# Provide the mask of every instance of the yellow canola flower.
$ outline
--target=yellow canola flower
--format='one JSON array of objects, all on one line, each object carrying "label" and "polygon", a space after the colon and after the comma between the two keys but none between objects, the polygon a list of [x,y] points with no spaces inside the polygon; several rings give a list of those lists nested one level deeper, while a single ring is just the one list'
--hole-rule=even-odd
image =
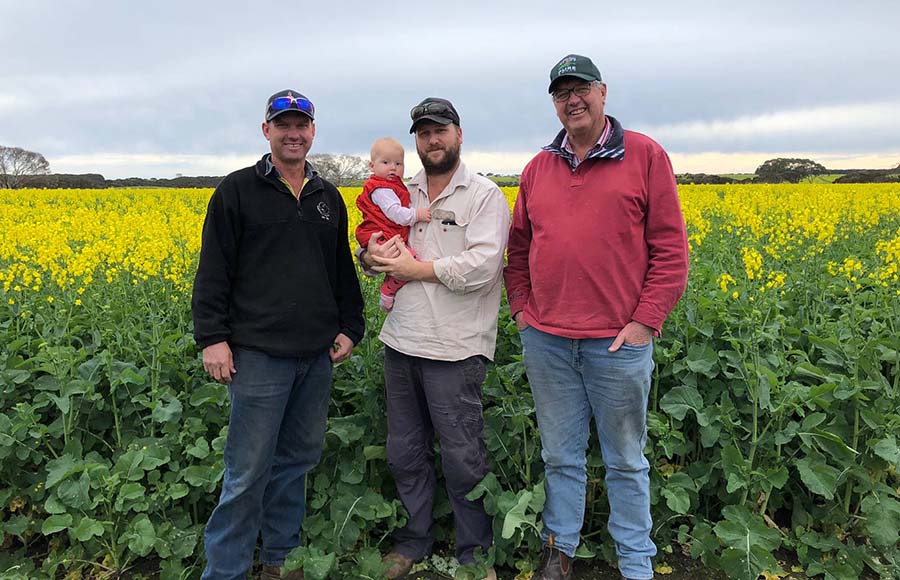
[{"label": "yellow canola flower", "polygon": [[748,280],[753,280],[759,278],[762,266],[762,256],[759,251],[753,248],[743,247],[741,250],[742,258]]},{"label": "yellow canola flower", "polygon": [[723,293],[727,293],[729,289],[729,284],[733,286],[736,282],[734,278],[730,275],[726,273],[722,273],[718,278],[717,282]]},{"label": "yellow canola flower", "polygon": [[[837,288],[878,287],[894,298],[900,289],[900,184],[859,184],[740,185],[680,186],[679,193],[691,254],[691,286],[703,285],[721,292],[723,297],[747,295],[748,302],[764,291],[766,296],[805,287],[797,282],[824,279],[834,280]],[[106,303],[105,298],[85,300],[117,283],[137,300],[145,288],[165,289],[162,301],[187,307],[199,252],[202,226],[212,189],[169,189],[137,188],[101,190],[0,190],[0,305],[11,306],[10,299],[27,309],[16,316],[31,316],[35,297],[44,304],[76,304],[77,299],[96,308]],[[341,188],[341,193],[348,210],[350,245],[356,247],[354,231],[362,219],[355,202],[362,188]],[[502,187],[511,210],[518,194],[517,187]],[[615,234],[598,230],[598,237]],[[741,271],[747,279],[736,280]]]}]

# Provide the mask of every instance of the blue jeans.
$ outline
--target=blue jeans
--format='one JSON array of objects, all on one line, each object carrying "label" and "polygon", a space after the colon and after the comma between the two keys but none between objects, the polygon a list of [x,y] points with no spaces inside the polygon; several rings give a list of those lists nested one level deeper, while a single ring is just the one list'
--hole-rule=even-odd
[{"label": "blue jeans", "polygon": [[552,533],[556,547],[572,557],[578,545],[584,516],[586,484],[586,452],[592,415],[596,423],[606,472],[605,477],[610,507],[608,529],[616,545],[620,571],[625,576],[636,580],[653,579],[651,560],[657,550],[650,537],[652,523],[650,513],[649,464],[643,454],[646,438],[646,413],[653,365],[652,342],[643,346],[623,345],[615,354],[606,351],[614,339],[570,339],[552,335],[529,326],[521,332],[526,370],[534,398],[545,466],[546,501],[543,512],[543,538],[546,543]]},{"label": "blue jeans", "polygon": [[231,401],[230,421],[224,453],[225,472],[220,499],[207,524],[205,534],[207,565],[201,578],[220,580],[243,579],[250,570],[258,535],[262,533],[261,562],[266,565],[281,565],[289,552],[299,545],[301,525],[305,514],[305,476],[321,458],[332,379],[332,365],[327,352],[308,358],[273,357],[258,351],[236,348],[233,352],[236,372],[228,388]]}]

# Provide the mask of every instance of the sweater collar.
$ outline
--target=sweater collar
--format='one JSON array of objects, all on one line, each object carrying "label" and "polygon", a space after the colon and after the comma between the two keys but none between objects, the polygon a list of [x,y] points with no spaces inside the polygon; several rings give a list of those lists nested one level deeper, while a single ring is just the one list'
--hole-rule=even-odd
[{"label": "sweater collar", "polygon": [[[280,179],[281,177],[280,173],[275,166],[271,158],[271,152],[263,156],[262,160],[264,164],[263,176],[270,177],[276,179]],[[310,180],[318,174],[313,165],[309,161],[305,161],[304,171],[304,175],[307,180]]]},{"label": "sweater collar", "polygon": [[[584,160],[591,159],[606,158],[620,160],[624,158],[625,151],[624,136],[624,130],[620,123],[612,116],[605,116],[610,127],[610,131],[605,130],[598,143],[593,148],[589,150]],[[553,142],[541,149],[555,154],[567,160],[573,170],[578,164],[578,160],[568,148],[564,147],[564,143],[567,139],[567,133],[564,128],[557,135]]]}]

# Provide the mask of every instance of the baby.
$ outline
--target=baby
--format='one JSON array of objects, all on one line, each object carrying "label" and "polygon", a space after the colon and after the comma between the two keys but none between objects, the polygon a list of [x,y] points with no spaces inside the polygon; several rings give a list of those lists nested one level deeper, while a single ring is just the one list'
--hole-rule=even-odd
[{"label": "baby", "polygon": [[[363,247],[367,246],[372,235],[377,232],[383,232],[382,243],[399,234],[406,244],[411,226],[418,222],[431,220],[431,211],[426,208],[415,209],[410,207],[410,195],[402,180],[404,171],[404,149],[398,141],[390,138],[379,138],[371,146],[369,167],[373,174],[365,183],[363,189],[356,202],[362,213],[363,220],[356,230],[357,242]],[[395,294],[406,282],[386,276],[382,285],[379,306],[387,312],[393,308]],[[407,245],[411,253],[415,255],[411,248]]]}]

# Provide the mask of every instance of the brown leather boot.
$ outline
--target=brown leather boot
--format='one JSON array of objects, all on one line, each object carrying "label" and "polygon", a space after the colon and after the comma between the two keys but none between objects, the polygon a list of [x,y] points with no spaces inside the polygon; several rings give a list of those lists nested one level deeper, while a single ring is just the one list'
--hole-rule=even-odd
[{"label": "brown leather boot", "polygon": [[572,559],[564,553],[555,547],[553,536],[551,536],[548,544],[544,546],[541,558],[541,566],[535,575],[534,580],[572,580]]},{"label": "brown leather boot", "polygon": [[286,575],[282,576],[281,571],[281,566],[270,566],[264,565],[259,576],[259,580],[304,580],[304,574],[302,569],[287,572]]},{"label": "brown leather boot", "polygon": [[384,573],[386,577],[391,580],[405,577],[410,571],[414,563],[412,559],[402,554],[395,552],[390,552],[382,558],[382,563],[385,567]]}]

